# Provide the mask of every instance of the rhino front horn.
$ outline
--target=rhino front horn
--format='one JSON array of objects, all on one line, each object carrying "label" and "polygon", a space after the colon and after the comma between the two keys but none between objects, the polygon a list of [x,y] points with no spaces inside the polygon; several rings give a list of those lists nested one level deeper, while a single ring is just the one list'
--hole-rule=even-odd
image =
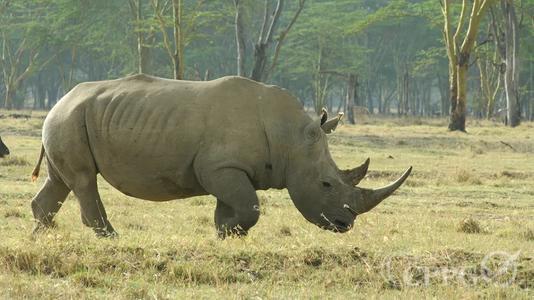
[{"label": "rhino front horn", "polygon": [[412,167],[409,167],[396,181],[384,187],[376,189],[361,189],[362,194],[362,198],[358,201],[354,210],[358,214],[362,214],[369,211],[376,206],[386,198],[392,194],[397,188],[399,188],[410,174],[412,170]]}]

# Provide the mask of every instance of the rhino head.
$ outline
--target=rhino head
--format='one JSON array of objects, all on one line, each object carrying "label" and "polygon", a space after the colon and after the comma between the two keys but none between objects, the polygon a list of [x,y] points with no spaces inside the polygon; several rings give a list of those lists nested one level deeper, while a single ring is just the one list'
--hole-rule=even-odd
[{"label": "rhino head", "polygon": [[[365,175],[368,169],[369,163],[369,158],[361,165],[355,168],[347,170],[340,170],[336,165],[329,152],[325,133],[333,127],[337,126],[336,120],[327,120],[324,111],[321,118],[305,126],[302,133],[303,139],[299,144],[290,154],[287,187],[294,204],[307,220],[324,229],[339,232],[345,232],[351,229],[357,216],[369,211],[394,192],[408,177],[412,168],[408,168],[396,181],[382,188],[372,189],[361,188],[356,186]],[[338,123],[342,116],[337,116]],[[327,124],[328,128],[323,127]]]},{"label": "rhino head", "polygon": [[8,155],[10,154],[9,150],[5,144],[3,142],[0,136],[0,158],[5,157],[3,156]]}]

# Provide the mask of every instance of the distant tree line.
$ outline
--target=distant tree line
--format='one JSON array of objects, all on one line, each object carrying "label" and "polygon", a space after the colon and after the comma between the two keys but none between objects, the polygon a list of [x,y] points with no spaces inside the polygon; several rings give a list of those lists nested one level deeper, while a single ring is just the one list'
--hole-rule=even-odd
[{"label": "distant tree line", "polygon": [[207,80],[226,75],[238,75],[282,86],[296,94],[307,107],[318,112],[324,107],[333,112],[346,111],[349,122],[355,122],[353,112],[364,108],[372,114],[389,114],[427,116],[450,116],[449,129],[465,130],[465,116],[504,119],[511,127],[534,117],[534,0],[290,0],[225,0],[221,1],[191,0],[1,0],[0,8],[0,107],[8,109],[20,108],[49,109],[67,92],[79,82],[118,78],[129,74],[142,73],[177,79]]}]

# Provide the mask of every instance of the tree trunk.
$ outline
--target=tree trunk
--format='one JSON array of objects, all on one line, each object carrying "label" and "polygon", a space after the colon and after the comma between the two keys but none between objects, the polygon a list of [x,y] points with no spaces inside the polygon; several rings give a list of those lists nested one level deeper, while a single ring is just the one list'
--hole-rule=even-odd
[{"label": "tree trunk", "polygon": [[[449,60],[449,76],[450,84],[451,114],[448,128],[452,131],[455,130],[465,131],[467,84],[468,63],[470,54],[475,43],[480,22],[487,7],[491,5],[492,0],[473,0],[471,3],[471,13],[468,19],[468,28],[464,33],[463,26],[466,19],[468,7],[468,0],[463,0],[460,15],[458,19],[458,23],[454,34],[452,33],[450,11],[451,0],[445,0],[441,2],[442,10],[445,19],[444,26],[444,34],[446,47]],[[462,34],[465,34],[460,46],[458,38]]]},{"label": "tree trunk", "polygon": [[261,43],[254,45],[254,64],[252,72],[250,78],[256,81],[261,81],[262,77],[265,67],[267,57],[266,56],[266,50],[267,44]]},{"label": "tree trunk", "polygon": [[507,113],[508,125],[512,127],[518,126],[520,123],[520,116],[519,87],[518,89],[519,81],[518,54],[519,50],[519,37],[517,20],[513,0],[501,0],[501,4],[505,19],[504,35],[505,43],[505,64],[506,66],[504,79],[504,83],[507,105]]},{"label": "tree trunk", "polygon": [[374,105],[371,91],[371,87],[370,80],[367,80],[366,83],[367,104],[369,114],[373,114],[374,110]]},{"label": "tree trunk", "polygon": [[4,106],[7,110],[11,110],[13,107],[13,99],[15,95],[14,96],[13,88],[9,85],[11,84],[6,84],[5,87],[5,93]]},{"label": "tree trunk", "polygon": [[181,16],[182,0],[173,0],[173,25],[174,23],[173,30],[174,36],[175,50],[173,56],[173,64],[174,78],[179,80],[183,79],[184,73],[183,50],[183,45],[181,27]]},{"label": "tree trunk", "polygon": [[36,76],[33,93],[34,99],[34,109],[44,109],[45,107],[46,95],[46,91],[45,87],[43,83],[42,73],[40,73]]},{"label": "tree trunk", "polygon": [[[344,100],[340,100],[338,103],[338,105],[336,113],[338,113],[342,111],[344,104],[345,101]],[[341,87],[340,95],[343,95],[344,93],[343,87],[342,89]],[[345,111],[346,113],[346,110]]]},{"label": "tree trunk", "polygon": [[268,0],[266,0],[265,4],[264,17],[263,22],[258,41],[254,46],[254,63],[253,68],[251,72],[250,78],[256,81],[262,81],[264,76],[267,59],[267,50],[272,41],[272,37],[277,26],[283,6],[284,2],[283,0],[278,0],[275,10],[270,18],[271,21],[268,27],[269,15],[268,16],[269,9]]},{"label": "tree trunk", "polygon": [[[298,18],[304,6],[305,0],[298,0],[298,8],[286,27],[278,33],[276,44],[269,68],[267,65],[267,53],[270,46],[273,42],[273,35],[276,28],[283,8],[284,2],[283,0],[278,0],[275,10],[270,17],[268,16],[269,6],[269,0],[265,0],[265,6],[263,23],[260,31],[260,35],[258,41],[255,45],[254,54],[254,64],[251,74],[251,78],[258,81],[269,80],[277,64],[282,45],[287,35]],[[271,20],[270,25],[267,24],[269,19]]]},{"label": "tree trunk", "polygon": [[534,74],[533,69],[534,63],[531,61],[529,64],[529,92],[528,92],[530,96],[526,99],[529,108],[525,111],[527,119],[530,121],[534,121]]},{"label": "tree trunk", "polygon": [[[458,122],[461,122],[461,119],[456,111],[457,104],[458,86],[458,82],[457,78],[458,76],[457,69],[455,68],[453,69],[449,77],[450,84],[449,91],[450,115],[449,130],[458,130],[457,128],[463,126],[458,126]],[[465,116],[463,119],[465,120]]]},{"label": "tree trunk", "polygon": [[345,110],[347,113],[347,119],[350,124],[355,124],[354,108],[354,104],[357,98],[357,92],[358,80],[356,75],[354,74],[349,74],[347,80],[347,90],[345,102]]},{"label": "tree trunk", "polygon": [[58,94],[59,90],[58,85],[54,84],[53,84],[48,88],[47,93],[47,99],[48,97],[47,105],[47,109],[50,109],[57,103],[58,99]]},{"label": "tree trunk", "polygon": [[461,53],[458,60],[456,84],[451,87],[451,94],[456,96],[452,103],[451,108],[451,116],[449,126],[449,130],[453,131],[457,130],[465,132],[466,108],[467,86],[467,77],[468,69],[469,53]]},{"label": "tree trunk", "polygon": [[144,46],[145,42],[145,34],[141,30],[141,22],[143,21],[142,8],[142,0],[133,1],[131,0],[130,4],[135,13],[134,18],[135,16],[137,31],[137,43],[138,65],[138,73],[148,73],[148,48]]},{"label": "tree trunk", "polygon": [[242,3],[238,0],[234,0],[235,10],[236,8],[235,23],[236,44],[237,52],[237,76],[245,76],[245,71],[246,47],[244,37],[244,32],[242,12]]},{"label": "tree trunk", "polygon": [[440,94],[441,110],[440,116],[447,116],[449,113],[449,106],[451,102],[448,95],[449,87],[444,79],[438,74],[437,73],[438,89]]},{"label": "tree trunk", "polygon": [[410,89],[409,82],[409,75],[407,71],[405,70],[403,77],[403,94],[402,99],[403,97],[403,111],[404,115],[407,115],[410,109],[409,108],[409,99],[410,101],[409,93]]}]

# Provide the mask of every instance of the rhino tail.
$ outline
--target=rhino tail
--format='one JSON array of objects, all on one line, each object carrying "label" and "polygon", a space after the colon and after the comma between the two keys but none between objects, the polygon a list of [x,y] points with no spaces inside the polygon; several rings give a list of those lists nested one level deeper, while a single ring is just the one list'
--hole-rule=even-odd
[{"label": "rhino tail", "polygon": [[40,168],[45,152],[44,145],[41,145],[41,150],[39,158],[37,164],[33,170],[31,179],[33,183],[34,182],[35,182],[39,176]]}]

